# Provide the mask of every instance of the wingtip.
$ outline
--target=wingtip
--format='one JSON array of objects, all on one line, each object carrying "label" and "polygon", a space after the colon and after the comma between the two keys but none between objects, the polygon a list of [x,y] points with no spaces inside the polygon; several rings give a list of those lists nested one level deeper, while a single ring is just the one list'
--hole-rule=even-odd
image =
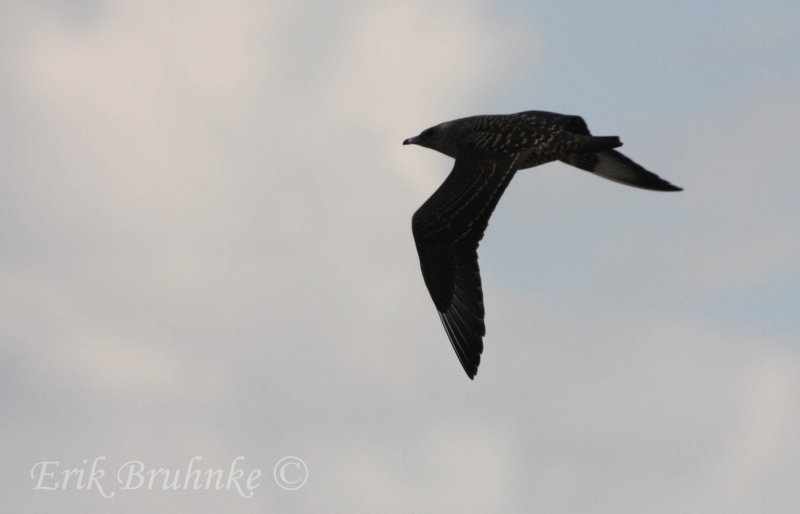
[{"label": "wingtip", "polygon": [[683,188],[674,185],[662,179],[663,184],[659,184],[658,187],[652,187],[651,189],[663,192],[678,192],[683,191]]},{"label": "wingtip", "polygon": [[441,321],[450,342],[464,371],[471,380],[476,376],[480,362],[480,357],[483,350],[482,336],[485,334],[485,328],[481,331],[477,341],[470,341],[470,339],[465,337],[464,327],[458,324],[459,317],[451,318],[453,314],[449,308],[447,312],[437,310]]},{"label": "wingtip", "polygon": [[461,363],[463,369],[470,380],[474,380],[477,374],[480,361],[480,353],[475,358],[475,359],[470,362],[463,360],[461,355],[459,355],[459,359]]}]

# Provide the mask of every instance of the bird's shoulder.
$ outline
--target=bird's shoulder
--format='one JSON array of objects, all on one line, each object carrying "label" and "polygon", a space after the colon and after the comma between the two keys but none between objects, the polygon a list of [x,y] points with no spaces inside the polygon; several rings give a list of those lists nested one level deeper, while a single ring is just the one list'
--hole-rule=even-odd
[{"label": "bird's shoulder", "polygon": [[507,155],[521,152],[526,149],[542,147],[555,140],[567,137],[571,137],[575,134],[588,135],[589,131],[581,117],[561,114],[545,111],[525,111],[514,114],[477,116],[465,119],[459,127],[461,149],[496,155]]}]

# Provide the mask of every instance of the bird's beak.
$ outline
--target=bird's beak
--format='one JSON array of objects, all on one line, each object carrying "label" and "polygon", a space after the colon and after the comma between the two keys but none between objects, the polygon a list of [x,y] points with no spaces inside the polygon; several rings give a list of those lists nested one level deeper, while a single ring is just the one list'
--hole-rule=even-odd
[{"label": "bird's beak", "polygon": [[418,136],[416,136],[404,140],[403,143],[403,145],[413,144],[417,144],[418,142]]}]

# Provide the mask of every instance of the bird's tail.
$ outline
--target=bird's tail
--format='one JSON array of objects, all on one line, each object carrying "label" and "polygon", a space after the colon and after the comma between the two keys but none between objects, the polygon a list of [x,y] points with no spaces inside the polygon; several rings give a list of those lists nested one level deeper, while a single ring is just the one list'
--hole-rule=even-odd
[{"label": "bird's tail", "polygon": [[618,136],[579,136],[581,144],[576,150],[576,152],[583,153],[596,153],[615,148],[623,145]]},{"label": "bird's tail", "polygon": [[[675,186],[639,165],[627,157],[617,151],[608,149],[597,153],[572,153],[561,160],[566,163],[605,178],[611,180],[631,186],[650,190],[663,191],[681,191],[680,187]],[[596,139],[612,139],[610,138],[592,138]]]}]

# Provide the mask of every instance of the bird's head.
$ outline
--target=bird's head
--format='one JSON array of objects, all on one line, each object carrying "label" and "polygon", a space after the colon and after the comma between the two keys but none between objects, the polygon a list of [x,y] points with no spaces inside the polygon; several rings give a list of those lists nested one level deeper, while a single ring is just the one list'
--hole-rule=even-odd
[{"label": "bird's head", "polygon": [[414,144],[429,148],[440,152],[451,157],[455,158],[457,151],[457,145],[455,140],[452,136],[451,131],[448,130],[449,122],[446,122],[429,128],[423,131],[419,135],[407,139],[403,141],[403,145]]}]

